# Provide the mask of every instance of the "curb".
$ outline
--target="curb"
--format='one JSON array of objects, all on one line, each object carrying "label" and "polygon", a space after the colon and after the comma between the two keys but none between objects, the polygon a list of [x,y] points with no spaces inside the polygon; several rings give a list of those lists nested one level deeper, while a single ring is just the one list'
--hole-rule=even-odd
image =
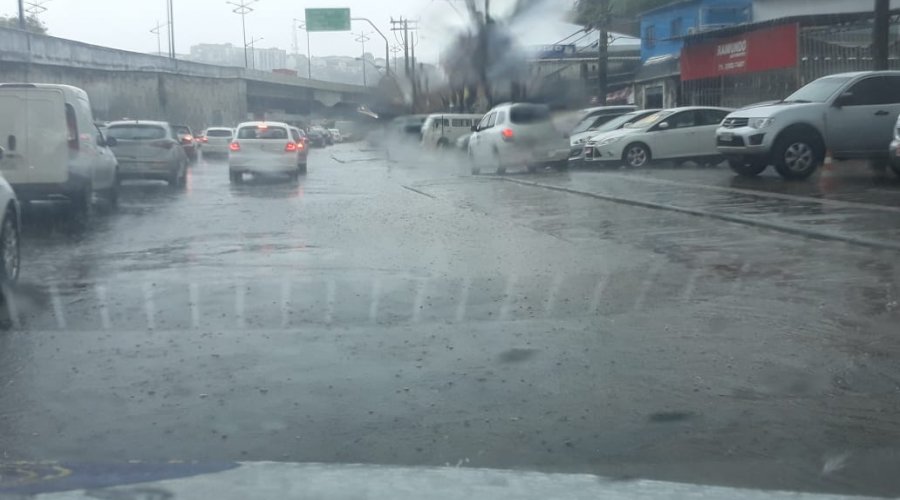
[{"label": "curb", "polygon": [[601,200],[639,207],[672,212],[720,220],[743,225],[772,230],[813,239],[829,241],[838,241],[854,245],[881,250],[888,250],[900,252],[900,244],[830,232],[813,230],[805,228],[733,215],[723,214],[694,209],[638,200],[611,195],[599,194],[562,187],[521,180],[492,176],[493,179],[538,188],[593,198]]}]

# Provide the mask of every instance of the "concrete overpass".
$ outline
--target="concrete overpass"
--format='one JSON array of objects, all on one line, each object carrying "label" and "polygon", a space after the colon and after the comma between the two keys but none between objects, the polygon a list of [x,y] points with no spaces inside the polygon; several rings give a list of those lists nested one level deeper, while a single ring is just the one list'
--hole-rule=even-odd
[{"label": "concrete overpass", "polygon": [[65,83],[83,88],[89,93],[96,119],[111,120],[124,117],[135,118],[160,119],[189,124],[196,128],[220,124],[234,124],[250,116],[275,111],[293,114],[325,113],[334,109],[351,109],[371,102],[373,89],[360,86],[334,83],[231,67],[216,66],[108,48],[0,27],[0,82],[24,82]]}]

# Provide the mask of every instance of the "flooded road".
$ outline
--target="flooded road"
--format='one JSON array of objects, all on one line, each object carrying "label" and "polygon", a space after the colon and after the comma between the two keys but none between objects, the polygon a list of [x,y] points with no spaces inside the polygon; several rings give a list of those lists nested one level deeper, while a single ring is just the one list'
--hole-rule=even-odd
[{"label": "flooded road", "polygon": [[6,302],[8,328],[0,333],[0,449],[4,461],[87,463],[265,461],[451,466],[570,472],[757,488],[900,495],[900,483],[892,473],[900,463],[900,350],[899,183],[855,171],[827,182],[788,183],[772,178],[738,180],[725,168],[581,171],[472,177],[463,161],[418,155],[387,161],[380,152],[349,144],[312,151],[306,178],[253,180],[232,186],[224,161],[203,161],[193,166],[185,192],[150,182],[125,184],[118,211],[101,215],[89,231],[73,234],[56,227],[51,211],[41,206],[25,215],[22,281]]}]

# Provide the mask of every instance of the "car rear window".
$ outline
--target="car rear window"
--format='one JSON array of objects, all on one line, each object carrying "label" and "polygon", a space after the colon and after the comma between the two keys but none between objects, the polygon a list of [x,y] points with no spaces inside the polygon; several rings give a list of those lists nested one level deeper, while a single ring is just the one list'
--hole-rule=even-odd
[{"label": "car rear window", "polygon": [[232,136],[232,132],[229,130],[210,130],[206,133],[207,137],[225,137],[229,138]]},{"label": "car rear window", "polygon": [[281,127],[268,127],[247,126],[240,128],[238,134],[238,139],[252,139],[275,140],[283,140],[288,138],[287,130]]},{"label": "car rear window", "polygon": [[118,140],[157,140],[166,138],[166,131],[163,127],[150,125],[115,125],[108,128],[108,136],[116,138]]},{"label": "car rear window", "polygon": [[510,119],[512,123],[521,124],[525,124],[543,122],[549,120],[550,116],[549,108],[545,106],[535,105],[518,105],[520,106],[515,106],[510,109]]}]

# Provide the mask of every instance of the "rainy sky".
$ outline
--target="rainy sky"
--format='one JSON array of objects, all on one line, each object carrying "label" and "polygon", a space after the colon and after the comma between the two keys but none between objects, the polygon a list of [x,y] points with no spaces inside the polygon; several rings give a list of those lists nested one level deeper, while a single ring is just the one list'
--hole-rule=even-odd
[{"label": "rainy sky", "polygon": [[[277,47],[292,52],[292,18],[304,18],[304,9],[318,7],[350,7],[353,17],[367,17],[383,30],[392,44],[396,43],[388,29],[390,19],[402,16],[420,20],[422,29],[417,50],[421,60],[434,62],[453,37],[453,33],[466,25],[464,1],[459,0],[319,0],[304,2],[293,0],[260,0],[251,6],[256,10],[246,17],[248,39],[263,37],[256,47],[262,48]],[[157,36],[149,32],[158,22],[166,23],[166,0],[25,0],[43,2],[47,10],[40,16],[52,35],[105,46],[140,52],[156,52]],[[179,54],[188,54],[191,45],[202,43],[229,43],[242,46],[241,19],[224,0],[175,0],[176,47]],[[360,54],[361,48],[350,33],[316,33],[311,36],[312,56],[338,55],[355,56]],[[546,23],[548,12],[559,14],[561,5],[572,0],[547,0],[546,12],[535,12],[533,25],[521,29],[535,36],[535,30]],[[384,42],[373,32],[367,50],[380,58],[384,52]],[[493,0],[493,9],[498,16],[511,8],[514,0]],[[16,0],[2,0],[1,15],[15,15]],[[534,37],[535,43],[552,43],[556,33],[548,33],[546,37]],[[305,33],[299,32],[299,53],[306,53]],[[355,22],[352,31],[372,31],[368,24]],[[162,37],[163,52],[167,51],[166,38],[164,33]],[[541,17],[545,23],[536,23]]]}]

